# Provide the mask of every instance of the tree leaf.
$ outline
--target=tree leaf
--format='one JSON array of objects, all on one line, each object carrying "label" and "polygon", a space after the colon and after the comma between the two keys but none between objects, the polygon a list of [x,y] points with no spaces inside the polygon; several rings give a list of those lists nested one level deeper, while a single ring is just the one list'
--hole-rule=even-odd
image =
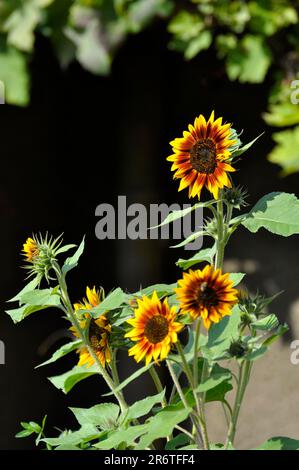
[{"label": "tree leaf", "polygon": [[[269,161],[280,166],[282,168],[281,175],[285,176],[299,171],[299,126],[294,127],[296,128],[281,131],[272,134],[272,137],[276,144],[274,148],[270,153],[268,157]],[[298,107],[292,104],[291,103],[291,107],[297,109],[298,115],[299,115]]]},{"label": "tree leaf", "polygon": [[299,233],[299,201],[294,194],[277,192],[273,192],[261,198],[246,216],[246,219],[242,221],[242,225],[246,227],[251,232],[255,233],[262,227],[275,234],[284,236],[288,236]]},{"label": "tree leaf", "polygon": [[0,52],[0,79],[3,83],[5,87],[5,98],[6,102],[12,104],[20,106],[26,106],[29,101],[29,96],[30,80],[27,62],[27,57],[19,51],[13,48],[9,48],[4,52]]}]

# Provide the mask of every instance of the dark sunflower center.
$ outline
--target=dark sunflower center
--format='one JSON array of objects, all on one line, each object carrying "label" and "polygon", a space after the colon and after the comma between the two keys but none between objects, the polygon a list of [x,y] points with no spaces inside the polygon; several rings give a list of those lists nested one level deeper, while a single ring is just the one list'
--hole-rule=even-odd
[{"label": "dark sunflower center", "polygon": [[218,298],[217,293],[213,288],[209,286],[207,282],[202,282],[200,286],[197,295],[198,304],[204,307],[209,308],[218,304]]},{"label": "dark sunflower center", "polygon": [[144,334],[149,341],[154,344],[161,342],[167,335],[169,330],[168,322],[166,318],[164,316],[160,315],[156,315],[149,319],[145,326],[144,333]]},{"label": "dark sunflower center", "polygon": [[92,347],[95,352],[97,352],[102,349],[101,343],[102,337],[103,334],[105,330],[97,325],[93,318],[90,322],[89,329],[89,340]]},{"label": "dark sunflower center", "polygon": [[212,139],[207,138],[199,141],[195,143],[191,149],[190,154],[190,162],[193,168],[197,171],[201,173],[209,174],[214,173],[215,169],[217,165],[216,160],[216,148],[215,144]]}]

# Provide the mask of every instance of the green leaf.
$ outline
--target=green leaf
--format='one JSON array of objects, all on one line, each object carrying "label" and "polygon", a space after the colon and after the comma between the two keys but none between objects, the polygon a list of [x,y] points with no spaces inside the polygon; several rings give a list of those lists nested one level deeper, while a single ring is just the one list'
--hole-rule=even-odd
[{"label": "green leaf", "polygon": [[208,235],[205,231],[202,230],[194,233],[193,233],[189,236],[183,241],[176,245],[170,247],[173,248],[179,248],[184,246],[192,242],[198,238],[198,237]]},{"label": "green leaf", "polygon": [[87,409],[81,408],[70,408],[76,418],[78,422],[81,426],[89,425],[98,426],[102,430],[108,430],[112,429],[116,427],[119,414],[120,411],[119,406],[113,403],[102,403],[91,407]]},{"label": "green leaf", "polygon": [[158,225],[153,227],[150,227],[150,229],[155,229],[171,223],[179,219],[184,217],[193,211],[197,209],[202,207],[206,207],[215,201],[207,201],[209,202],[202,203],[198,203],[181,210],[172,211],[164,220],[161,224]]},{"label": "green leaf", "polygon": [[84,242],[85,237],[83,237],[82,241],[73,256],[67,258],[62,268],[62,273],[65,274],[77,266],[78,264],[79,259],[83,252],[84,251],[85,241]]},{"label": "green leaf", "polygon": [[223,382],[231,379],[231,374],[226,368],[223,372],[223,370],[216,371],[212,373],[211,373],[210,377],[200,384],[197,388],[197,392],[207,392],[207,391],[216,387]]},{"label": "green leaf", "polygon": [[30,81],[27,63],[27,57],[16,49],[10,48],[4,52],[0,52],[0,79],[3,83],[5,87],[5,99],[7,103],[22,106],[26,106],[29,101],[29,93]]},{"label": "green leaf", "polygon": [[103,450],[116,449],[120,444],[125,443],[127,447],[131,446],[135,444],[136,439],[146,432],[147,428],[147,425],[139,425],[137,426],[133,426],[126,429],[121,428],[116,430],[109,433],[107,438],[94,445],[95,448]]},{"label": "green leaf", "polygon": [[21,321],[30,315],[36,312],[49,308],[49,306],[48,305],[42,306],[43,305],[39,306],[25,304],[25,305],[22,306],[18,308],[9,310],[6,310],[6,313],[10,316],[14,323],[17,323]]},{"label": "green leaf", "polygon": [[228,52],[226,64],[227,68],[227,72],[230,80],[234,80],[238,79],[240,82],[261,83],[265,77],[271,62],[272,57],[271,52],[263,37],[259,36],[247,35],[237,43],[237,47]]},{"label": "green leaf", "polygon": [[[293,129],[289,129],[272,134],[272,137],[276,144],[274,148],[270,153],[268,157],[269,161],[282,167],[281,175],[285,176],[299,171],[299,125]],[[294,108],[298,109],[298,107],[294,105],[290,105]]]},{"label": "green leaf", "polygon": [[116,288],[116,289],[109,293],[109,295],[96,307],[90,310],[90,312],[94,318],[97,318],[104,313],[111,310],[119,308],[126,300],[127,299],[127,295],[125,294],[121,288]]},{"label": "green leaf", "polygon": [[66,394],[78,383],[83,380],[93,375],[98,373],[98,369],[97,369],[96,365],[92,365],[92,366],[88,368],[85,366],[76,366],[69,371],[61,375],[49,378],[50,382],[57,388],[61,390]]},{"label": "green leaf", "polygon": [[257,450],[299,450],[299,440],[294,439],[287,437],[282,437],[278,436],[280,437],[273,437],[268,440],[256,449]]},{"label": "green leaf", "polygon": [[210,360],[215,360],[222,357],[229,348],[232,340],[238,337],[238,329],[240,322],[240,311],[237,305],[232,308],[232,314],[229,316],[225,316],[219,323],[213,324],[209,330],[208,337],[208,341],[206,346],[202,347],[202,352],[203,356]]},{"label": "green leaf", "polygon": [[24,294],[35,289],[38,285],[39,284],[39,280],[38,277],[35,277],[27,284],[25,286],[18,294],[8,301],[9,302],[11,302],[20,301],[23,295]]},{"label": "green leaf", "polygon": [[60,296],[56,293],[58,289],[37,289],[23,293],[19,300],[23,303],[34,306],[56,306],[60,305]]},{"label": "green leaf", "polygon": [[260,134],[257,137],[251,141],[243,146],[239,148],[238,148],[232,152],[233,159],[241,155],[247,151],[264,133],[264,132]]},{"label": "green leaf", "polygon": [[289,328],[287,324],[283,324],[285,325],[279,325],[275,333],[270,336],[263,342],[263,346],[269,346],[285,333],[289,330]]},{"label": "green leaf", "polygon": [[131,420],[136,419],[149,413],[153,406],[162,401],[165,395],[165,390],[162,391],[162,392],[153,396],[149,396],[146,398],[136,402],[132,405],[130,407],[126,416],[126,421],[130,421]]},{"label": "green leaf", "polygon": [[[263,114],[263,118],[269,126],[278,127],[284,127],[293,126],[299,124],[299,111],[298,106],[294,105],[291,101],[290,91],[288,94],[287,100],[279,103],[274,103],[269,106],[269,112]],[[298,127],[293,130],[288,130],[272,134],[273,140],[287,151],[288,148],[294,154],[294,149],[292,149],[292,142],[296,142],[298,138],[297,134],[298,132]],[[286,139],[290,139],[290,144],[284,140]]]},{"label": "green leaf", "polygon": [[59,437],[55,438],[44,438],[40,440],[52,446],[63,446],[65,450],[72,449],[72,447],[82,443],[85,443],[98,438],[102,436],[103,433],[98,431],[98,429],[94,426],[88,424],[83,426],[78,430],[73,432],[69,431],[65,431],[61,433]]},{"label": "green leaf", "polygon": [[160,438],[164,438],[170,435],[176,425],[185,420],[189,415],[192,409],[180,409],[175,405],[173,406],[168,406],[154,416],[147,420],[146,425],[146,434],[142,436],[137,446],[136,445],[136,450],[146,449],[152,442]]},{"label": "green leaf", "polygon": [[[141,368],[140,368],[131,375],[118,386],[115,390],[117,392],[121,390],[127,386],[130,383],[135,380],[141,375],[147,371],[152,365],[153,364],[148,364]],[[112,392],[110,392],[103,395],[104,396],[108,396],[112,395]]]},{"label": "green leaf", "polygon": [[55,250],[56,255],[67,252],[68,251],[73,248],[76,248],[76,245],[74,244],[69,244],[64,246],[63,246],[56,251]]},{"label": "green leaf", "polygon": [[246,216],[246,219],[242,221],[242,225],[246,227],[251,232],[255,233],[262,227],[275,234],[284,236],[288,236],[299,233],[299,201],[294,194],[275,192],[273,192],[263,197],[262,197]]},{"label": "green leaf", "polygon": [[198,55],[198,53],[202,51],[203,50],[208,49],[212,43],[213,37],[210,31],[204,31],[201,33],[196,37],[190,40],[189,44],[185,50],[185,54],[184,55],[187,60],[189,60],[193,58]]},{"label": "green leaf", "polygon": [[165,450],[176,450],[182,446],[189,443],[189,437],[182,433],[180,433],[168,442],[167,442],[165,446]]},{"label": "green leaf", "polygon": [[241,282],[245,276],[245,273],[229,273],[229,276],[232,281],[233,281],[233,285],[234,287],[241,283]]},{"label": "green leaf", "polygon": [[246,355],[246,359],[249,361],[254,361],[260,358],[266,353],[268,349],[266,346],[260,345],[258,348],[250,352]]},{"label": "green leaf", "polygon": [[56,361],[62,357],[77,349],[82,345],[82,341],[80,340],[74,340],[69,343],[65,344],[62,346],[56,351],[54,353],[51,358],[35,367],[36,368],[38,368],[47,365]]},{"label": "green leaf", "polygon": [[29,436],[33,434],[35,432],[32,430],[27,429],[25,430],[25,429],[19,432],[15,435],[15,438],[24,438]]},{"label": "green leaf", "polygon": [[169,295],[173,294],[174,290],[177,286],[177,285],[178,284],[175,283],[171,284],[156,284],[142,289],[134,294],[134,296],[140,296],[144,295],[146,296],[150,296],[152,295],[154,291],[156,291],[159,298]]},{"label": "green leaf", "polygon": [[201,250],[195,254],[195,255],[188,259],[187,260],[183,259],[179,259],[176,263],[176,265],[185,270],[196,264],[197,264],[205,261],[212,265],[214,254],[215,256],[216,249],[216,245],[213,246],[213,247]]},{"label": "green leaf", "polygon": [[275,328],[279,325],[279,322],[276,316],[277,315],[271,314],[267,316],[252,323],[251,324],[252,327],[258,330],[271,330]]}]

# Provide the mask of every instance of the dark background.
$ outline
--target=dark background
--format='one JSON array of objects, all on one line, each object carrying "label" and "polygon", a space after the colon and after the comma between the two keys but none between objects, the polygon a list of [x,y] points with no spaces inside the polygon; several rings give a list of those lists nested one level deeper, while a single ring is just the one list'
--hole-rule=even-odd
[{"label": "dark background", "polygon": [[[36,53],[32,62],[33,80],[31,105],[24,109],[5,105],[0,107],[1,137],[1,183],[0,187],[1,233],[1,296],[0,337],[6,345],[6,365],[0,367],[0,448],[5,449],[34,448],[33,440],[15,440],[21,419],[41,421],[44,414],[48,414],[48,433],[52,434],[54,425],[60,428],[76,425],[67,406],[90,406],[98,402],[105,387],[97,377],[83,382],[66,396],[52,386],[45,377],[60,374],[75,364],[76,356],[70,356],[51,366],[34,370],[34,366],[47,359],[64,340],[66,324],[55,310],[42,311],[16,326],[4,313],[6,300],[12,297],[23,285],[24,271],[18,267],[22,264],[20,253],[23,241],[33,232],[46,231],[58,236],[63,230],[66,243],[78,243],[86,233],[86,250],[77,269],[68,276],[73,302],[83,297],[86,285],[103,285],[106,291],[118,286],[133,291],[140,287],[159,282],[174,282],[181,273],[173,264],[181,256],[188,256],[188,252],[169,249],[169,241],[98,241],[95,236],[95,207],[102,202],[116,204],[118,195],[127,195],[128,202],[153,203],[188,203],[187,191],[177,194],[178,183],[173,181],[167,157],[171,152],[168,142],[181,134],[200,112],[208,116],[212,109],[239,130],[244,129],[243,141],[249,141],[265,130],[265,135],[244,155],[234,179],[249,189],[251,204],[269,191],[298,192],[298,174],[279,180],[278,168],[268,162],[266,157],[272,147],[270,132],[260,116],[267,104],[267,96],[271,82],[271,72],[263,85],[242,85],[228,81],[219,61],[209,52],[186,64],[180,54],[167,50],[168,36],[158,23],[137,37],[131,37],[116,56],[111,76],[104,78],[93,76],[75,64],[66,71],[61,71],[49,45],[43,38],[37,38]],[[289,304],[297,298],[299,269],[297,263],[299,249],[297,238],[279,239],[262,230],[255,236],[241,229],[240,235],[232,238],[226,257],[239,261],[241,268],[249,259],[259,267],[246,280],[247,286],[254,291],[258,287],[267,294],[287,290],[272,306],[282,320],[288,320]],[[128,402],[143,395],[147,380],[144,376],[127,389]],[[133,361],[122,358],[121,377],[134,367]]]}]

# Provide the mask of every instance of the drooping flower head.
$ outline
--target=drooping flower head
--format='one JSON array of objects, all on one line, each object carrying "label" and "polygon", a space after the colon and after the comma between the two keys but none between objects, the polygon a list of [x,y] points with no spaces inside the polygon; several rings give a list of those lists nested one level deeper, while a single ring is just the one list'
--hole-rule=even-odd
[{"label": "drooping flower head", "polygon": [[[79,322],[82,329],[88,328],[88,337],[90,344],[101,363],[104,368],[111,360],[111,353],[109,345],[109,339],[111,331],[111,326],[105,315],[102,315],[96,319],[92,318],[88,312],[84,314],[85,318]],[[99,305],[102,300],[103,294],[102,290],[97,290],[94,286],[91,290],[88,286],[86,289],[86,298],[81,302],[74,304],[74,308],[76,311],[83,310],[88,310]],[[78,350],[79,356],[78,366],[84,365],[86,364],[88,368],[93,365],[95,361],[89,352],[87,348],[83,347]],[[76,337],[78,335],[74,327],[70,328]]]},{"label": "drooping flower head", "polygon": [[166,159],[173,162],[171,169],[174,173],[174,179],[180,179],[179,192],[188,186],[189,190],[189,198],[197,196],[200,200],[201,189],[205,186],[213,195],[215,199],[218,199],[219,188],[227,187],[231,187],[231,183],[228,173],[236,170],[228,163],[231,156],[230,147],[236,143],[232,136],[231,124],[222,124],[222,118],[214,119],[214,113],[213,111],[208,121],[201,115],[195,119],[194,125],[189,124],[188,131],[183,131],[183,137],[174,139],[170,144],[173,148],[173,154]]},{"label": "drooping flower head", "polygon": [[134,311],[135,317],[126,321],[134,327],[124,336],[137,343],[129,349],[129,356],[133,356],[138,363],[144,358],[148,365],[152,359],[157,362],[159,360],[163,360],[168,356],[172,344],[177,342],[177,334],[183,327],[182,323],[176,322],[176,307],[169,307],[167,298],[161,301],[159,299],[155,291],[151,298],[143,295],[142,299],[137,299],[138,306]]},{"label": "drooping flower head", "polygon": [[230,315],[233,305],[237,303],[238,299],[238,291],[233,288],[233,283],[228,274],[222,274],[220,269],[215,270],[211,265],[207,265],[203,270],[198,270],[194,271],[190,269],[188,273],[183,273],[183,278],[177,282],[179,286],[176,290],[176,294],[179,301],[182,314],[190,314],[193,319],[200,317],[202,318],[205,326],[208,330],[212,323],[218,323],[225,315]]}]

